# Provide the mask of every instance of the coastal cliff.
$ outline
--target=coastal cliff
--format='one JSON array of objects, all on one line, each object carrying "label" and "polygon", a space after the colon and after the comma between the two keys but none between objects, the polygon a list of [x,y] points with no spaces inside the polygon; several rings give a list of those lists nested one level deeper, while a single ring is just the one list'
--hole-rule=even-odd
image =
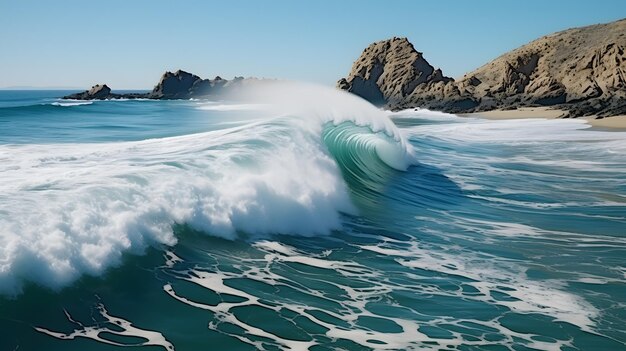
[{"label": "coastal cliff", "polygon": [[125,98],[130,99],[182,99],[199,98],[218,95],[225,93],[246,83],[256,79],[250,78],[236,77],[231,80],[225,80],[218,76],[213,79],[203,79],[196,75],[178,69],[176,72],[165,72],[160,79],[151,92],[145,93],[135,93],[121,94],[113,93],[109,87],[105,84],[99,84],[94,86],[90,89],[83,92],[69,95],[62,97],[65,99],[88,100],[101,100]]},{"label": "coastal cliff", "polygon": [[354,64],[348,76],[339,80],[337,84],[338,88],[351,92],[379,105],[395,110],[418,107],[454,113],[487,111],[497,109],[514,109],[519,107],[548,106],[566,111],[563,117],[595,116],[604,117],[626,114],[626,19],[615,22],[571,29],[545,36],[501,56],[457,80],[444,76],[442,71],[431,66],[406,38],[394,38],[374,43],[367,47]]}]

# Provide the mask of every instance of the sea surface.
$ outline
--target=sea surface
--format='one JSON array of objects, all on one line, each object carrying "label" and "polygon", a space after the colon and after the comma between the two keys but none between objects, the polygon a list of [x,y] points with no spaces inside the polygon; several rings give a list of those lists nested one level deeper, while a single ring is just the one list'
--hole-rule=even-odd
[{"label": "sea surface", "polygon": [[88,101],[61,100],[64,91],[0,91],[0,350],[585,350],[626,350],[626,132],[595,130],[580,120],[484,120],[421,110],[393,113],[381,111],[358,98],[333,89],[294,84],[287,88],[269,88],[250,101],[221,100],[157,101],[140,100]]}]

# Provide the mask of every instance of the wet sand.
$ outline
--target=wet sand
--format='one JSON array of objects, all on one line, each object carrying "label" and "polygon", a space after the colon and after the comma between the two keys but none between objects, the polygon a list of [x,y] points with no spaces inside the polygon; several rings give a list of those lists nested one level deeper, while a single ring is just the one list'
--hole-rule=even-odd
[{"label": "wet sand", "polygon": [[[517,119],[533,118],[554,119],[558,118],[566,114],[566,111],[547,108],[549,107],[528,107],[514,110],[496,110],[465,114],[459,114],[459,116],[476,117],[494,120]],[[581,118],[594,127],[622,129],[626,129],[626,115],[622,115],[620,116],[607,117],[600,119],[595,119],[595,116],[581,117]]]}]

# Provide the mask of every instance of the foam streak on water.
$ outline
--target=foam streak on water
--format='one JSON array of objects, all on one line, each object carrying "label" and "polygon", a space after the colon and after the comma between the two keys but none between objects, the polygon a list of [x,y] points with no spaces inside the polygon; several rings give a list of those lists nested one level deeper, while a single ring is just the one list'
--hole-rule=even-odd
[{"label": "foam streak on water", "polygon": [[[65,311],[67,319],[79,328],[70,333],[66,334],[65,333],[52,331],[44,328],[36,327],[35,330],[41,333],[63,340],[72,340],[78,338],[85,338],[93,340],[100,343],[118,346],[158,346],[162,347],[166,350],[174,350],[173,345],[160,333],[153,331],[146,330],[135,327],[128,321],[118,317],[111,316],[103,305],[99,305],[97,308],[101,316],[105,319],[104,326],[97,325],[93,326],[87,326],[82,323],[75,320]],[[106,334],[127,337],[134,337],[143,341],[135,343],[131,342],[127,343],[113,341],[105,336]]]},{"label": "foam streak on water", "polygon": [[[178,294],[172,284],[165,285],[164,290],[175,299],[190,306],[212,312],[216,321],[210,324],[209,328],[219,330],[222,323],[238,326],[243,333],[232,334],[243,342],[262,348],[268,345],[258,340],[264,338],[292,350],[306,350],[313,345],[319,344],[326,338],[351,341],[362,346],[377,349],[407,349],[411,348],[432,349],[453,348],[462,344],[476,346],[491,344],[487,338],[468,339],[463,332],[453,332],[445,340],[420,332],[429,328],[438,329],[443,324],[460,326],[472,325],[499,333],[505,337],[501,344],[514,344],[515,339],[525,340],[530,347],[545,350],[557,350],[570,343],[566,340],[549,342],[535,340],[536,335],[515,332],[503,325],[496,319],[489,320],[442,317],[430,319],[416,310],[408,309],[406,315],[414,314],[413,318],[391,317],[387,313],[371,312],[370,304],[387,300],[390,293],[425,294],[474,299],[488,303],[498,303],[524,313],[543,313],[549,315],[557,315],[562,312],[569,320],[586,327],[589,322],[584,308],[591,309],[591,313],[595,313],[591,307],[576,302],[576,298],[563,293],[554,301],[550,301],[559,290],[523,285],[508,287],[504,277],[491,276],[494,285],[474,284],[482,294],[466,295],[459,291],[448,292],[419,282],[422,278],[407,272],[404,277],[415,282],[411,284],[398,283],[383,278],[384,273],[353,262],[335,261],[322,256],[312,257],[280,243],[263,241],[254,245],[265,253],[264,259],[247,261],[235,267],[237,272],[211,272],[196,270],[173,273],[182,278],[220,295],[241,297],[241,302],[223,302],[213,305],[195,302]],[[273,311],[277,314],[295,314],[299,320],[293,320],[294,325],[306,320],[324,330],[312,340],[295,341],[281,335],[265,331],[266,326],[254,327],[238,316],[238,308],[251,306]],[[270,303],[253,290],[249,292],[228,286],[228,282],[242,277],[279,290],[286,288],[336,307],[327,309],[287,300],[282,302],[274,301]],[[331,280],[320,280],[320,284],[330,285],[339,295],[329,294],[307,286],[289,276],[281,275],[274,266],[287,265],[297,270],[299,265],[328,270],[328,274],[341,276],[343,283],[336,283]],[[427,253],[421,253],[423,259],[432,260],[430,264],[416,260],[398,262],[405,266],[432,270],[471,277],[472,273],[460,267],[448,269],[453,259],[429,258]],[[517,292],[511,296],[521,297],[519,302],[494,301],[489,292],[499,289]],[[375,246],[362,248],[386,255],[407,257],[406,252],[395,251]],[[367,325],[367,321],[387,324],[385,329],[396,329],[391,332],[380,331]],[[486,276],[494,272],[482,269],[479,274]],[[339,325],[328,320],[341,320]],[[413,252],[412,257],[417,257],[415,250],[408,250]],[[498,280],[502,285],[496,288]],[[300,272],[305,275],[306,268]]]}]

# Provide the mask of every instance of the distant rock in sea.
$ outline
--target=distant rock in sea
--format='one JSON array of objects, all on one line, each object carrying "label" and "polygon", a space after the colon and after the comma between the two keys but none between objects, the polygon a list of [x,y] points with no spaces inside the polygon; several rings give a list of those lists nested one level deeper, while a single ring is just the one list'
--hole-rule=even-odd
[{"label": "distant rock in sea", "polygon": [[201,84],[202,80],[199,76],[180,70],[173,73],[171,72],[166,72],[161,78],[158,84],[154,88],[150,94],[151,98],[160,99],[183,99],[191,97],[192,93],[192,88],[197,84]]},{"label": "distant rock in sea", "polygon": [[70,95],[73,97],[65,97],[68,98],[82,100],[103,100],[108,98],[111,94],[111,89],[105,84],[102,85],[98,84],[91,87],[92,88],[81,93]]},{"label": "distant rock in sea", "polygon": [[225,80],[218,76],[214,80],[207,79],[203,79],[198,76],[182,70],[178,70],[175,72],[165,72],[157,84],[150,93],[134,93],[122,94],[112,93],[110,88],[106,84],[93,86],[92,88],[83,92],[69,95],[63,97],[64,99],[91,100],[120,99],[120,98],[135,99],[141,98],[148,99],[181,99],[200,98],[222,94],[234,89],[248,81],[257,81],[253,78],[236,77],[232,80]]},{"label": "distant rock in sea", "polygon": [[337,84],[338,88],[352,92],[374,103],[394,110],[419,107],[454,113],[483,111],[497,109],[511,109],[527,106],[550,106],[568,111],[565,116],[574,117],[591,115],[606,116],[626,114],[626,19],[615,22],[571,29],[543,37],[501,56],[457,80],[443,76],[442,71],[431,66],[406,38],[395,38],[374,43],[364,50],[347,77],[339,80]]}]

